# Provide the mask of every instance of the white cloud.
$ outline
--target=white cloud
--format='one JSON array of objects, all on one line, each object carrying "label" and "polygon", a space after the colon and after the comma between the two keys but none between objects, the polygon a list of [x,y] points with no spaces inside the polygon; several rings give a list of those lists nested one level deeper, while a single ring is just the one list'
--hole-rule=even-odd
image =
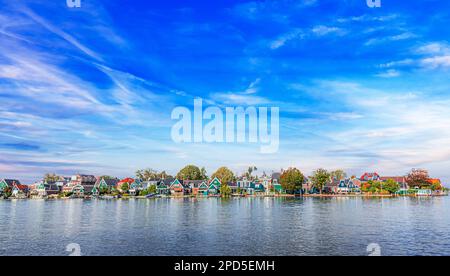
[{"label": "white cloud", "polygon": [[384,72],[380,73],[376,75],[376,76],[384,78],[393,78],[398,77],[402,74],[398,71],[393,69],[391,69]]},{"label": "white cloud", "polygon": [[279,48],[285,45],[288,41],[296,39],[301,39],[305,36],[302,30],[300,29],[295,29],[291,31],[282,35],[272,42],[271,41],[270,48],[274,50]]},{"label": "white cloud", "polygon": [[322,25],[318,25],[320,26],[316,26],[312,29],[312,33],[313,33],[318,36],[325,36],[330,34],[343,35],[345,34],[345,30],[341,29],[343,28],[334,27],[330,27]]},{"label": "white cloud", "polygon": [[450,66],[450,55],[446,56],[438,56],[427,58],[421,60],[421,63],[423,67],[431,69],[444,68],[449,68]]}]

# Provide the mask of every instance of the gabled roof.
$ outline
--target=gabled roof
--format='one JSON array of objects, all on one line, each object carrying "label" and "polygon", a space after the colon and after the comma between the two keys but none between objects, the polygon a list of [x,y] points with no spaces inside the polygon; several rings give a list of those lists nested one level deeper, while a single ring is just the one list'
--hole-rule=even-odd
[{"label": "gabled roof", "polygon": [[21,184],[19,180],[13,179],[3,179],[3,180],[9,187],[13,187],[14,185],[15,184],[21,185],[19,184]]},{"label": "gabled roof", "polygon": [[206,181],[202,180],[184,180],[183,183],[183,185],[187,186],[191,186],[191,184],[193,188],[197,188],[198,187],[204,182]]},{"label": "gabled roof", "polygon": [[365,181],[377,179],[381,178],[379,177],[381,176],[377,173],[375,172],[373,173],[369,173],[367,172],[363,174],[360,178],[360,180]]},{"label": "gabled roof", "polygon": [[29,186],[27,185],[16,184],[13,186],[19,190],[24,191],[25,191],[29,189]]},{"label": "gabled roof", "polygon": [[164,179],[161,181],[164,185],[169,186],[170,186],[173,181],[175,181],[175,179],[173,178],[168,178]]},{"label": "gabled roof", "polygon": [[272,175],[272,179],[274,179],[279,180],[281,176],[281,173],[273,173]]},{"label": "gabled roof", "polygon": [[123,179],[117,182],[117,185],[121,185],[125,183],[131,184],[132,183],[136,181],[132,178],[126,178],[124,179]]},{"label": "gabled roof", "polygon": [[222,184],[220,180],[221,179],[219,179],[216,177],[215,177],[208,183],[211,184],[215,182],[219,184],[220,186]]}]

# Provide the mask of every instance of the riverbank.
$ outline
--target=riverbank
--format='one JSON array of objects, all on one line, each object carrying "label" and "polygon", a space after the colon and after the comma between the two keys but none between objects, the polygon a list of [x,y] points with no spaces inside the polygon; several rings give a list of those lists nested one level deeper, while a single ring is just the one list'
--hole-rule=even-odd
[{"label": "riverbank", "polygon": [[[306,194],[302,195],[282,194],[260,194],[255,195],[233,195],[227,198],[387,198],[410,197],[439,197],[448,196],[448,194],[435,194],[426,196],[413,194],[406,195],[386,194]],[[162,196],[156,196],[152,197],[140,196],[123,196],[119,197],[115,196],[100,196],[96,197],[92,196],[78,197],[63,197],[55,196],[43,197],[21,198],[16,198],[12,197],[7,199],[0,198],[0,200],[65,200],[77,199],[96,200],[94,199],[103,200],[131,200],[135,199],[140,200],[145,200],[161,198],[170,198],[174,199],[191,198],[226,198],[228,197],[212,196],[196,196],[192,195],[174,196],[169,196],[166,195]]]}]

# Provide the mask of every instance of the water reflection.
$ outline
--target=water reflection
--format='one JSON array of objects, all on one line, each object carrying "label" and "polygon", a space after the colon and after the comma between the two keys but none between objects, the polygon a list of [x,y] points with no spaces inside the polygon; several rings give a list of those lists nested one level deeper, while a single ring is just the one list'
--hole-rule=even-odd
[{"label": "water reflection", "polygon": [[204,198],[157,199],[151,200],[91,200],[60,200],[56,201],[26,200],[0,201],[0,255],[66,255],[65,248],[68,243],[80,243],[83,254],[90,255],[365,255],[367,245],[371,243],[380,244],[384,255],[450,255],[450,201],[448,197],[435,198],[308,198],[302,199],[284,198],[234,198],[226,199]]}]

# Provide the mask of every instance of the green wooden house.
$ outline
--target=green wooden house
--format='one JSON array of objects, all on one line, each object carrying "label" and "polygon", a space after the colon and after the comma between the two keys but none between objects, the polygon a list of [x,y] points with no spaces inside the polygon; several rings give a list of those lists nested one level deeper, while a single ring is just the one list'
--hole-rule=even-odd
[{"label": "green wooden house", "polygon": [[0,194],[2,194],[4,190],[4,189],[8,188],[8,187],[12,189],[16,183],[18,185],[22,184],[20,182],[20,181],[13,179],[2,179],[0,182]]},{"label": "green wooden house", "polygon": [[211,181],[210,181],[208,189],[208,195],[218,195],[220,193],[221,181],[216,177]]}]

